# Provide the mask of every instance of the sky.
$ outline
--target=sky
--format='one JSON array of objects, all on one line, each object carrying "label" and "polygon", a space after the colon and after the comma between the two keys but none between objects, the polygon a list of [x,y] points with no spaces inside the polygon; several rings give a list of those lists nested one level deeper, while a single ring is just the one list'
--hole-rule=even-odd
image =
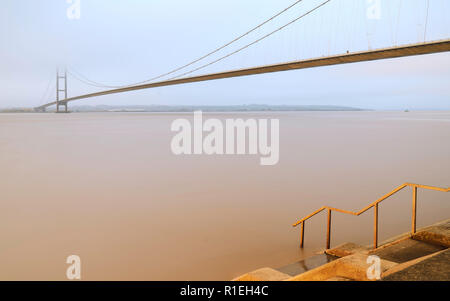
[{"label": "sky", "polygon": [[[163,0],[80,0],[79,19],[72,8],[77,0],[3,0],[0,12],[0,107],[34,107],[55,99],[55,69],[59,67],[106,85],[124,85],[143,81],[188,63],[226,43],[266,20],[295,2],[295,0]],[[430,55],[283,72],[144,90],[77,101],[69,105],[152,105],[235,105],[244,104],[337,105],[383,110],[423,109],[430,110],[450,110],[450,53]],[[209,67],[190,74],[195,75],[337,54],[448,38],[450,34],[450,0],[379,0],[379,7],[376,0],[332,0],[325,5],[291,25],[243,51]],[[201,62],[182,70],[179,74],[214,60],[244,46],[273,31],[324,2],[326,0],[304,0],[285,13],[242,39]],[[68,82],[68,97],[101,90],[84,84],[69,75]]]}]

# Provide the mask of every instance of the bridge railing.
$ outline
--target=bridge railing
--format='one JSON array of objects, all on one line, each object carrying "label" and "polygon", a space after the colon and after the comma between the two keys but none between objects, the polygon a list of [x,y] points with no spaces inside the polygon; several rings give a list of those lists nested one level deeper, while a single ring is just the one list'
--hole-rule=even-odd
[{"label": "bridge railing", "polygon": [[305,222],[322,211],[327,210],[327,224],[326,245],[326,249],[330,249],[331,237],[331,212],[333,211],[356,216],[360,215],[372,208],[374,208],[374,249],[378,248],[378,208],[380,203],[400,191],[407,187],[412,187],[412,216],[411,233],[412,235],[416,233],[416,220],[417,198],[417,189],[419,188],[428,190],[432,190],[444,192],[450,192],[450,188],[445,188],[409,183],[404,183],[358,212],[354,212],[335,208],[327,206],[324,206],[305,217],[294,224],[293,227],[301,226],[301,230],[300,247],[303,248],[304,244],[304,238]]}]

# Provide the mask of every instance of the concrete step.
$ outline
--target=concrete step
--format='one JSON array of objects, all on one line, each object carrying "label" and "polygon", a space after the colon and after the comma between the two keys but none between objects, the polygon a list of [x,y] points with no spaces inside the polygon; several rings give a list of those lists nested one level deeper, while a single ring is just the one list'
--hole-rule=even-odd
[{"label": "concrete step", "polygon": [[445,249],[445,247],[429,243],[408,238],[380,248],[374,251],[370,252],[371,255],[377,255],[382,259],[397,263],[403,263],[422,257],[441,251]]},{"label": "concrete step", "polygon": [[334,256],[326,254],[319,254],[299,261],[276,269],[277,270],[283,273],[291,276],[295,276],[311,270],[328,263],[339,258],[339,257]]},{"label": "concrete step", "polygon": [[444,221],[423,229],[417,233],[413,237],[414,239],[423,241],[443,246],[449,248],[450,246],[450,220]]},{"label": "concrete step", "polygon": [[344,277],[338,276],[334,276],[336,277],[332,277],[325,280],[326,281],[354,281],[356,280]]},{"label": "concrete step", "polygon": [[419,259],[399,265],[388,272],[382,280],[387,281],[450,281],[450,248],[445,250],[431,255],[424,259]]},{"label": "concrete step", "polygon": [[266,267],[267,268],[262,268],[240,276],[232,280],[233,281],[283,281],[288,280],[291,276],[283,273],[274,269]]},{"label": "concrete step", "polygon": [[[363,281],[369,280],[367,277],[367,271],[370,265],[367,260],[369,255],[360,253],[356,253],[335,260],[306,272],[290,278],[289,281],[334,281],[343,280],[343,278],[352,280]],[[380,264],[380,269],[381,275],[399,264],[381,259]]]}]

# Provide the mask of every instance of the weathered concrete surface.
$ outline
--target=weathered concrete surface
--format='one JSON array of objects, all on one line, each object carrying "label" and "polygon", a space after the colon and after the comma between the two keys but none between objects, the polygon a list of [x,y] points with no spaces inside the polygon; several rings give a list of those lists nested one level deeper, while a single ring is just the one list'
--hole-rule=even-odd
[{"label": "weathered concrete surface", "polygon": [[416,262],[407,264],[406,268],[399,265],[399,269],[395,268],[382,278],[383,281],[450,281],[450,249],[446,249],[436,254],[432,254],[425,259],[419,258]]},{"label": "weathered concrete surface", "polygon": [[447,220],[429,227],[424,228],[414,235],[413,236],[414,239],[423,241],[438,245],[445,246],[443,247],[450,248],[450,220]]},{"label": "weathered concrete surface", "polygon": [[[288,279],[291,281],[322,281],[335,278],[336,277],[341,277],[353,280],[364,281],[370,280],[367,277],[367,271],[370,265],[367,262],[368,255],[359,253],[358,253],[341,258],[312,270]],[[381,275],[398,264],[396,263],[381,259]]]},{"label": "weathered concrete surface", "polygon": [[387,247],[383,248],[370,252],[371,255],[376,255],[383,259],[393,262],[402,263],[416,259],[425,256],[438,252],[444,249],[444,247],[432,244],[425,242],[412,239],[404,239]]},{"label": "weathered concrete surface", "polygon": [[355,254],[356,253],[361,253],[363,254],[368,252],[368,248],[352,243],[345,243],[333,248],[325,251],[326,253],[327,254],[338,257],[343,257]]},{"label": "weathered concrete surface", "polygon": [[333,277],[326,280],[327,281],[351,281],[353,280],[348,278],[342,277],[336,276],[338,277]]},{"label": "weathered concrete surface", "polygon": [[257,270],[243,275],[238,277],[238,278],[233,279],[233,281],[281,281],[289,279],[291,276],[278,271],[271,268],[262,268]]}]

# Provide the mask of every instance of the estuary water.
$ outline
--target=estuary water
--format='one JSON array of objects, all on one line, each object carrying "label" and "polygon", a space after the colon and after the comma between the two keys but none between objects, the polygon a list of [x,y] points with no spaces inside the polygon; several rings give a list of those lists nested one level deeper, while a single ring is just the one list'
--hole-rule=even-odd
[{"label": "estuary water", "polygon": [[[276,166],[260,166],[260,155],[209,155],[176,156],[171,152],[170,143],[175,133],[170,131],[171,123],[178,118],[192,119],[192,113],[132,113],[0,114],[0,280],[66,280],[67,256],[78,255],[81,259],[81,276],[83,280],[228,280],[246,272],[263,267],[280,267],[320,251],[325,246],[326,216],[323,212],[307,222],[305,229],[305,249],[299,249],[299,229],[291,227],[292,223],[324,205],[357,211],[406,181],[444,187],[450,187],[450,112],[275,112],[249,113],[204,113],[203,118],[276,118],[280,120],[280,159]],[[411,230],[411,191],[406,189],[379,205],[380,241]],[[373,212],[371,210],[358,217],[336,214],[332,216],[332,246],[349,241],[365,245],[372,243]],[[418,190],[418,227],[450,218],[450,193]]]}]

